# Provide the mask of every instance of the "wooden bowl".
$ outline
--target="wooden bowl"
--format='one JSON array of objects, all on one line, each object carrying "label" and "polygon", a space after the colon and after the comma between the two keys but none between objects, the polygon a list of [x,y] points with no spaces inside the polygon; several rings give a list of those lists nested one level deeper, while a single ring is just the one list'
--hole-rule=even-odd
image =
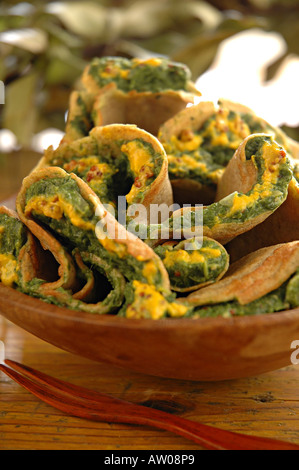
[{"label": "wooden bowl", "polygon": [[291,365],[291,343],[299,338],[299,309],[273,314],[226,319],[222,318],[190,319],[136,320],[105,315],[98,316],[57,307],[26,295],[0,284],[0,311],[4,317],[38,337],[66,351],[100,362],[104,362],[146,374],[168,378],[202,381],[215,381],[252,376]]}]

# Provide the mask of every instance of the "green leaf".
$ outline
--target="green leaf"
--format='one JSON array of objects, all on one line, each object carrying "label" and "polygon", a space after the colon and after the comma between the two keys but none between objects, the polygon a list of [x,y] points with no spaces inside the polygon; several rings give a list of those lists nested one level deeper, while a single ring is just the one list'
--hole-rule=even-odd
[{"label": "green leaf", "polygon": [[37,118],[37,107],[35,101],[35,96],[37,87],[38,77],[37,73],[32,73],[12,82],[6,88],[6,95],[3,115],[3,127],[11,130],[16,136],[20,145],[26,147],[30,147],[30,142],[34,132]]}]

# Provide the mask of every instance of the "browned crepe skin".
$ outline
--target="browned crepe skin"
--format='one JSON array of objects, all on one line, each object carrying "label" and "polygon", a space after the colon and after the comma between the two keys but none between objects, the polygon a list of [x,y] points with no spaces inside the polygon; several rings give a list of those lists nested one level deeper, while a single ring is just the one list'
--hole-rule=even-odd
[{"label": "browned crepe skin", "polygon": [[26,191],[31,186],[31,177],[29,176],[23,180],[23,183],[20,191],[17,197],[16,206],[19,218],[25,224],[28,229],[39,241],[44,250],[49,250],[52,254],[57,262],[59,267],[58,270],[58,274],[59,278],[54,282],[42,284],[41,288],[45,295],[51,295],[47,292],[57,291],[58,288],[69,289],[75,289],[77,284],[76,269],[72,258],[58,241],[47,231],[38,224],[32,219],[26,217],[23,210],[25,206]]},{"label": "browned crepe skin", "polygon": [[299,241],[296,241],[264,248],[250,254],[231,265],[225,277],[217,283],[192,293],[184,299],[195,306],[200,306],[221,303],[236,300],[242,305],[245,305],[264,296],[278,288],[293,275],[299,266]]},{"label": "browned crepe skin", "polygon": [[[162,144],[170,140],[172,136],[178,137],[184,129],[188,129],[195,132],[201,129],[205,122],[217,112],[217,109],[213,102],[203,102],[187,108],[183,110],[163,124],[159,130],[158,137]],[[214,203],[215,191],[207,186],[195,181],[191,179],[186,178],[184,179],[171,180],[173,190],[174,200],[180,204],[187,202],[193,204],[197,203],[208,204]],[[219,99],[219,107],[231,111],[242,114],[250,114],[258,122],[266,128],[270,125],[263,119],[257,116],[252,109],[244,105],[224,99]],[[295,151],[299,159],[299,147],[296,148],[293,142],[278,128],[273,128],[272,134],[275,134],[283,144],[285,148],[289,148]]]},{"label": "browned crepe skin", "polygon": [[[230,255],[232,263],[244,256],[261,248],[281,243],[291,242],[299,239],[299,222],[298,218],[299,206],[299,185],[294,177],[289,185],[287,198],[277,210],[261,223],[252,228],[251,230],[233,239],[226,247]],[[299,143],[291,139],[279,130],[289,153],[289,158],[294,161],[299,159]],[[222,196],[218,193],[218,199]]]},{"label": "browned crepe skin", "polygon": [[[266,135],[262,134],[254,134],[246,138],[239,147],[230,161],[218,186],[217,201],[219,201],[226,196],[235,192],[239,192],[241,194],[245,194],[251,190],[257,183],[257,171],[252,160],[246,160],[246,156],[245,151],[247,142],[253,138]],[[241,223],[239,221],[226,223],[220,222],[211,227],[203,225],[203,235],[211,238],[219,242],[224,245],[230,241],[260,224],[270,216],[274,212],[266,211]],[[186,207],[173,212],[172,219],[180,218],[184,215],[187,217],[188,212],[194,211],[194,207]],[[147,241],[149,245],[154,247],[163,243],[163,239],[157,237]],[[192,238],[195,234],[194,227],[189,230],[185,229],[184,238]],[[209,208],[203,207],[203,214]],[[172,231],[170,231],[170,238],[174,237]],[[202,208],[196,209],[200,212]]]},{"label": "browned crepe skin", "polygon": [[[93,96],[89,93],[85,91],[73,91],[70,96],[68,113],[66,125],[65,130],[65,134],[60,142],[71,142],[75,140],[79,139],[83,137],[87,134],[82,131],[84,126],[88,131],[91,129],[92,125],[90,118],[90,114],[92,110]],[[86,109],[86,113],[82,113],[82,107],[78,103],[78,99],[81,99]],[[73,121],[79,119],[82,127],[83,128],[73,125]]]},{"label": "browned crepe skin", "polygon": [[299,185],[293,177],[288,189],[288,196],[285,202],[272,214],[264,221],[247,232],[239,236],[230,242],[226,247],[233,262],[248,254],[261,248],[280,243],[284,243],[294,241],[299,239],[299,221],[298,217],[299,207]]},{"label": "browned crepe skin", "polygon": [[[140,239],[131,233],[127,231],[125,227],[118,223],[116,219],[109,213],[89,186],[80,178],[73,173],[69,174],[59,167],[47,167],[38,169],[25,178],[20,192],[17,199],[17,210],[21,219],[32,232],[39,234],[42,229],[31,217],[27,217],[24,213],[25,206],[26,190],[35,182],[41,179],[56,178],[64,178],[68,176],[75,180],[83,199],[90,202],[94,208],[95,214],[100,220],[105,217],[107,238],[117,245],[124,246],[129,254],[138,260],[149,261],[154,261],[161,274],[161,284],[166,293],[170,290],[170,285],[168,275],[162,261],[154,251]],[[53,238],[49,233],[45,231],[46,236]]]},{"label": "browned crepe skin", "polygon": [[[219,182],[216,195],[216,201],[219,201],[235,191],[245,194],[250,191],[257,181],[257,170],[251,160],[246,160],[246,156],[245,151],[247,142],[251,140],[252,136],[248,136],[238,148],[229,163]],[[255,134],[254,136],[264,136],[264,134]]]},{"label": "browned crepe skin", "polygon": [[[170,140],[172,136],[178,137],[183,129],[189,129],[192,131],[198,131],[203,125],[216,111],[215,105],[211,102],[201,102],[199,104],[183,109],[163,124],[158,131],[158,137],[162,144]],[[183,179],[175,179],[171,180],[172,189],[175,202],[179,204],[183,204],[187,201],[191,204],[201,203],[204,204],[208,204],[212,203],[216,192],[211,188],[191,179],[185,178]]]},{"label": "browned crepe skin", "polygon": [[[227,246],[227,249],[233,262],[252,252],[264,247],[282,243],[290,242],[299,239],[299,223],[298,219],[299,203],[299,186],[294,177],[289,186],[287,199],[279,208],[264,221],[245,233],[232,240]],[[275,134],[279,137],[288,153],[291,160],[299,160],[299,143],[288,137],[284,132],[275,127]],[[252,113],[250,109],[238,104],[234,106],[230,103],[231,109],[236,111]],[[219,192],[216,199],[218,199],[222,196]],[[266,122],[259,118],[260,121]],[[223,100],[223,104],[227,103]]]},{"label": "browned crepe skin", "polygon": [[162,124],[180,111],[185,108],[187,104],[194,102],[194,95],[187,92],[169,90],[155,93],[131,91],[126,93],[118,89],[114,83],[110,83],[101,89],[98,93],[95,99],[92,112],[92,116],[95,126],[102,126],[114,123],[134,124],[156,136],[157,136],[159,129]]},{"label": "browned crepe skin", "polygon": [[[71,258],[66,253],[62,254],[64,250],[61,246],[61,252],[57,258],[55,263],[55,258],[53,250],[58,246],[56,245],[51,248],[43,249],[41,245],[42,240],[38,237],[34,237],[27,228],[26,233],[27,241],[21,249],[18,258],[20,273],[20,286],[25,292],[29,282],[35,279],[39,279],[45,281],[44,283],[35,287],[36,291],[43,295],[47,295],[60,298],[61,293],[56,290],[62,287],[67,288],[75,288],[77,283],[74,264]],[[0,213],[4,213],[19,220],[20,220],[17,213],[5,207],[0,207]],[[92,286],[88,282],[77,295],[82,298],[87,295]],[[60,261],[62,264],[58,267],[57,262]],[[43,230],[42,228],[38,235],[42,234]],[[58,275],[59,279],[57,280]]]},{"label": "browned crepe skin", "polygon": [[[120,154],[120,146],[118,142],[123,141],[131,141],[135,139],[141,139],[150,144],[155,152],[163,158],[163,162],[160,172],[151,185],[149,190],[146,193],[142,203],[148,210],[148,219],[149,217],[149,209],[151,204],[166,204],[170,207],[173,203],[173,198],[172,189],[168,175],[168,162],[166,154],[163,147],[158,140],[152,135],[134,125],[113,124],[105,126],[93,128],[90,132],[90,136],[95,138],[99,145],[103,145],[113,152],[116,157]],[[69,158],[72,159],[72,152],[68,151],[68,147],[75,150],[80,148],[83,143],[84,146],[84,139],[80,139],[70,143],[62,143],[56,151],[52,146],[48,148],[38,164],[33,171],[49,166],[51,162],[57,153],[68,152]]]},{"label": "browned crepe skin", "polygon": [[216,108],[213,102],[205,102],[203,101],[196,105],[187,108],[178,113],[166,122],[160,127],[158,137],[161,142],[166,142],[170,140],[174,136],[179,136],[183,129],[189,129],[192,131],[198,131],[208,119],[216,113]]},{"label": "browned crepe skin", "polygon": [[[37,257],[40,268],[30,274],[25,267],[26,283],[35,278],[42,279],[47,279],[48,260],[43,262],[43,270],[40,269],[45,250],[49,251],[56,260],[58,267],[58,279],[54,281],[44,283],[36,287],[35,295],[45,298],[54,299],[60,304],[73,308],[93,313],[103,314],[111,312],[111,307],[96,300],[95,286],[93,273],[85,264],[82,259],[83,254],[86,259],[90,260],[93,265],[97,265],[111,271],[117,271],[95,256],[90,259],[90,254],[80,253],[76,250],[74,254],[74,260],[55,237],[37,223],[31,217],[27,217],[24,212],[26,192],[32,183],[36,180],[33,174],[24,179],[21,190],[17,197],[16,206],[20,219],[39,241],[43,249],[39,249]],[[85,279],[83,283],[78,279],[77,272],[78,268]],[[45,176],[49,176],[50,171],[45,169],[37,171]],[[24,252],[24,258],[33,256],[27,248]],[[124,289],[125,285],[125,281],[121,273],[116,274],[121,280]],[[55,171],[55,167],[48,170],[53,170]]]}]

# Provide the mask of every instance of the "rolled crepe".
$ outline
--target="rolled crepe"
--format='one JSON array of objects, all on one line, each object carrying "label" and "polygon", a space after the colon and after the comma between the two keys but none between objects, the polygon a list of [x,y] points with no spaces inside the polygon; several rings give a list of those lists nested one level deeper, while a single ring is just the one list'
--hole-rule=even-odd
[{"label": "rolled crepe", "polygon": [[0,209],[0,279],[3,284],[10,287],[15,287],[20,286],[26,281],[26,277],[35,277],[38,270],[38,262],[35,242],[33,237],[26,229],[14,211],[2,206]]},{"label": "rolled crepe", "polygon": [[298,219],[299,203],[299,185],[298,181],[299,157],[299,143],[289,139],[288,147],[291,154],[291,164],[294,175],[289,185],[287,198],[279,208],[268,218],[262,223],[230,242],[227,248],[231,255],[231,259],[235,261],[246,255],[263,247],[270,246],[276,244],[299,240],[299,223]]},{"label": "rolled crepe", "polygon": [[299,186],[294,177],[289,184],[287,199],[272,215],[263,222],[250,230],[231,241],[227,246],[227,248],[231,256],[232,261],[236,261],[248,254],[261,248],[280,243],[284,243],[297,240],[299,239],[299,223],[298,219],[299,203]]},{"label": "rolled crepe", "polygon": [[[1,242],[2,258],[5,263],[5,256],[13,257],[16,268],[14,276],[16,284],[23,290],[28,290],[30,282],[38,277],[43,277],[43,285],[38,287],[40,290],[49,291],[59,290],[60,288],[67,289],[75,288],[77,283],[76,276],[76,270],[72,258],[61,245],[59,242],[49,235],[41,228],[36,232],[36,238],[33,237],[31,232],[26,228],[15,212],[2,207],[0,208],[1,224]],[[48,255],[48,251],[54,256],[52,260]],[[8,282],[2,279],[3,284],[8,284]],[[10,265],[6,264],[6,271]],[[40,240],[40,246],[37,240]],[[52,280],[56,277],[55,281]]]},{"label": "rolled crepe", "polygon": [[151,246],[156,246],[162,243],[166,232],[169,239],[191,238],[201,228],[196,226],[196,214],[202,214],[203,235],[225,244],[239,235],[246,232],[261,223],[275,211],[287,198],[289,184],[292,178],[292,170],[285,150],[274,141],[272,136],[260,134],[248,136],[241,144],[227,167],[218,187],[218,201],[206,207],[187,207],[173,212],[171,218],[159,225],[153,225],[148,228],[148,236],[147,243]]},{"label": "rolled crepe", "polygon": [[130,281],[136,279],[154,286],[162,292],[169,292],[170,288],[168,276],[161,259],[143,241],[127,231],[125,227],[119,224],[113,216],[105,208],[91,188],[80,178],[74,174],[69,174],[59,167],[47,167],[37,170],[24,179],[22,187],[17,199],[17,210],[20,218],[24,223],[34,234],[40,230],[41,225],[61,240],[70,249],[78,248],[81,253],[91,253],[122,273],[125,278]]},{"label": "rolled crepe", "polygon": [[199,239],[195,238],[179,242],[173,241],[166,242],[162,245],[157,247],[155,251],[161,258],[168,272],[172,290],[178,292],[188,292],[218,281],[223,277],[227,270],[229,265],[229,255],[221,244],[207,237],[203,237],[203,239]]},{"label": "rolled crepe", "polygon": [[299,242],[296,241],[264,248],[252,253],[232,264],[226,276],[216,284],[204,288],[192,293],[183,300],[196,308],[192,313],[200,316],[213,316],[217,315],[228,316],[249,314],[270,313],[295,307],[299,305],[298,285],[299,281]]},{"label": "rolled crepe", "polygon": [[135,59],[131,60],[117,57],[94,58],[84,71],[81,80],[81,90],[72,94],[65,136],[62,141],[68,142],[86,135],[92,127],[108,125],[113,123],[134,124],[156,136],[160,125],[181,110],[185,108],[188,103],[193,103],[195,95],[201,95],[190,79],[191,75],[189,70],[185,65],[176,63],[160,58],[156,58],[144,60]]},{"label": "rolled crepe", "polygon": [[71,93],[69,102],[69,106],[65,131],[65,135],[63,137],[61,142],[71,142],[79,139],[84,137],[88,135],[93,126],[91,115],[94,98],[93,94],[83,90],[78,91],[76,90]]},{"label": "rolled crepe", "polygon": [[[87,253],[73,252],[73,258],[55,238],[39,226],[34,227],[35,238],[14,212],[4,207],[0,207],[0,280],[4,285],[16,288],[24,293],[58,305],[92,313],[109,313],[122,305],[125,282],[123,276],[105,262]],[[95,301],[97,297],[95,290],[95,270],[105,274],[113,287],[103,301]],[[93,266],[93,272],[83,261]]]},{"label": "rolled crepe", "polygon": [[214,201],[217,185],[223,174],[225,168],[231,159],[234,153],[245,138],[252,134],[259,133],[265,133],[273,135],[277,141],[287,149],[288,139],[280,129],[273,127],[264,120],[256,116],[252,110],[240,104],[231,102],[227,100],[220,100],[217,109],[212,102],[201,102],[197,105],[186,108],[162,125],[159,131],[158,136],[166,151],[168,158],[169,173],[174,193],[174,201],[180,203],[196,203],[209,204]]},{"label": "rolled crepe", "polygon": [[[125,195],[129,207],[141,202],[146,210],[144,216],[146,220],[149,215],[149,208],[151,204],[163,204],[171,205],[173,201],[171,185],[168,177],[167,158],[164,150],[158,139],[147,132],[132,125],[113,124],[108,126],[92,128],[89,136],[70,143],[63,143],[55,150],[51,147],[47,149],[36,169],[48,166],[58,166],[69,172],[75,173],[87,183],[100,199],[102,203],[110,204],[115,208],[118,196]],[[142,213],[139,219],[142,223]]]}]

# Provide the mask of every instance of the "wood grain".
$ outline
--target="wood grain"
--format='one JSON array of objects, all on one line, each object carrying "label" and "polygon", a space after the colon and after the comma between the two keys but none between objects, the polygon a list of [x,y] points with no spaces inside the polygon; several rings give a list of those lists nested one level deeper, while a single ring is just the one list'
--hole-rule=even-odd
[{"label": "wood grain", "polygon": [[[40,340],[4,319],[0,316],[0,338],[5,344],[6,357],[25,363],[55,377],[101,392],[107,393],[119,398],[151,406],[203,423],[233,431],[286,440],[299,444],[299,366],[292,366],[282,370],[247,379],[231,381],[203,383],[188,381],[155,378],[87,360],[63,351]],[[171,433],[147,427],[101,423],[97,423],[68,416],[43,403],[9,379],[0,372],[0,450],[23,449],[83,450],[87,449],[102,450],[199,450],[201,447]]]}]

